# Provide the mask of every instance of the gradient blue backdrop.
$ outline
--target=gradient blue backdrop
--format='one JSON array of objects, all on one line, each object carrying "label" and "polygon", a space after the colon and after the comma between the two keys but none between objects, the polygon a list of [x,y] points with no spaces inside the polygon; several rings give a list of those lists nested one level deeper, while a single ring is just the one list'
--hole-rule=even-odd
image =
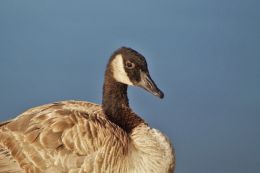
[{"label": "gradient blue backdrop", "polygon": [[131,104],[134,110],[145,119],[152,126],[159,129],[168,135],[174,144],[177,155],[177,173],[260,173],[260,28],[260,0],[188,0],[140,1],[134,0],[126,2],[118,0],[114,1],[60,0],[28,1],[0,0],[0,120],[9,119],[31,107],[50,102],[68,99],[86,100],[99,103],[101,99],[103,76],[105,66],[110,55],[115,49],[124,45],[136,49],[146,57],[150,68],[151,75],[166,95],[164,100],[158,99],[140,89],[130,88],[129,95]]}]

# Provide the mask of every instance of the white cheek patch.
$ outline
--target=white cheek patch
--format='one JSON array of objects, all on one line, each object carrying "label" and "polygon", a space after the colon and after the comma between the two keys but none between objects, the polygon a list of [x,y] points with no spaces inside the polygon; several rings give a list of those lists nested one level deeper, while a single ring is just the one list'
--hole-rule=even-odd
[{"label": "white cheek patch", "polygon": [[123,59],[122,55],[120,54],[119,54],[113,59],[112,64],[112,66],[113,76],[116,81],[129,85],[133,85],[133,84],[130,80],[124,68]]}]

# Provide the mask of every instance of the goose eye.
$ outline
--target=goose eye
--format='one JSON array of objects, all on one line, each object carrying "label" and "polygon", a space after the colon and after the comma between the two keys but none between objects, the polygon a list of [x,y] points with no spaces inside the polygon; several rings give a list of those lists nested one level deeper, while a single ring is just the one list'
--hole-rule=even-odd
[{"label": "goose eye", "polygon": [[133,69],[135,66],[135,64],[129,61],[127,61],[126,64],[126,68],[131,69]]}]

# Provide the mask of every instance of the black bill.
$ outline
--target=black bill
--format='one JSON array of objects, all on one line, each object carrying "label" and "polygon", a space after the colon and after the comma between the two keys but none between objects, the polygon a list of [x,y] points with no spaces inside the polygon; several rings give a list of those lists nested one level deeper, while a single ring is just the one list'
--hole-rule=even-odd
[{"label": "black bill", "polygon": [[141,72],[140,76],[141,74],[141,79],[139,83],[138,82],[138,86],[143,88],[154,95],[162,99],[164,97],[164,93],[157,87],[155,83],[151,78],[149,74],[150,73],[145,73],[141,71],[140,74]]}]

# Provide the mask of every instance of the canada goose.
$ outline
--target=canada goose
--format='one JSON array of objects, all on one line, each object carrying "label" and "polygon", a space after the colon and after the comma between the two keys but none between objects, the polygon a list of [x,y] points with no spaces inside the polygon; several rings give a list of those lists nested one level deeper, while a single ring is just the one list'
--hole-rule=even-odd
[{"label": "canada goose", "polygon": [[163,94],[158,88],[150,76],[145,58],[138,52],[130,48],[122,47],[113,53],[107,65],[104,82],[102,106],[94,103],[79,101],[63,101],[44,105],[30,109],[15,118],[0,125],[0,173],[98,173],[173,173],[175,165],[175,156],[174,151],[167,137],[157,130],[149,127],[147,123],[130,109],[128,101],[127,92],[128,85],[132,85],[141,87],[158,97],[163,98]]}]

